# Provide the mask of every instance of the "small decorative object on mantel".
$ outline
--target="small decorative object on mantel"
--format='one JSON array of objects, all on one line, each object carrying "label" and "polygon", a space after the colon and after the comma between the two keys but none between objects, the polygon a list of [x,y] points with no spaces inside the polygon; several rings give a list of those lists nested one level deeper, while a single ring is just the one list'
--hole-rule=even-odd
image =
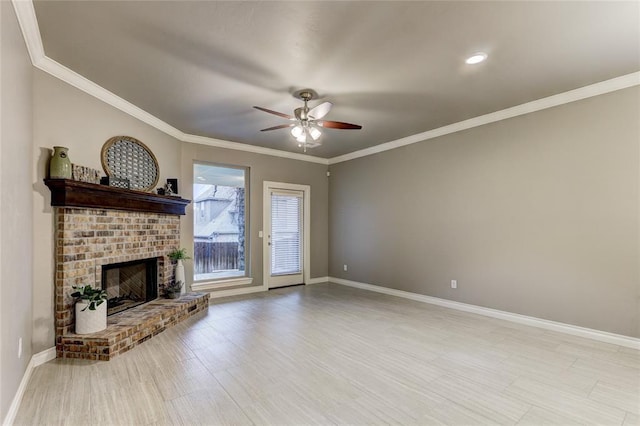
[{"label": "small decorative object on mantel", "polygon": [[171,185],[172,193],[171,195],[177,196],[179,194],[178,183],[178,179],[176,178],[170,178],[168,179],[167,180],[167,186]]},{"label": "small decorative object on mantel", "polygon": [[72,164],[72,176],[73,180],[90,183],[97,184],[100,182],[100,173],[98,170],[76,164]]},{"label": "small decorative object on mantel", "polygon": [[172,299],[178,299],[184,293],[183,288],[184,290],[184,282],[182,281],[176,281],[168,284],[165,288],[165,294],[167,298]]},{"label": "small decorative object on mantel", "polygon": [[138,140],[132,137],[126,136],[116,136],[111,138],[103,145],[101,155],[101,160],[103,168],[108,177],[113,178],[128,179],[130,183],[130,188],[136,190],[145,191],[149,191],[156,186],[159,178],[159,168],[157,160],[148,147]]},{"label": "small decorative object on mantel", "polygon": [[175,195],[173,190],[172,185],[170,182],[167,182],[164,188],[164,192],[166,196],[167,195],[171,196]]},{"label": "small decorative object on mantel", "polygon": [[72,171],[71,162],[68,156],[68,147],[55,146],[53,147],[54,151],[50,162],[49,171],[49,177],[52,179],[72,179]]},{"label": "small decorative object on mantel", "polygon": [[[185,276],[183,261],[191,258],[188,256],[185,248],[175,249],[167,255],[171,260],[176,261],[175,276],[175,282],[185,282]],[[184,285],[180,293],[183,294],[186,292]]]},{"label": "small decorative object on mantel", "polygon": [[76,291],[70,295],[78,300],[75,305],[75,330],[76,334],[89,334],[104,330],[107,326],[107,292],[102,289],[94,289],[89,285],[84,286],[75,286],[71,287]]}]

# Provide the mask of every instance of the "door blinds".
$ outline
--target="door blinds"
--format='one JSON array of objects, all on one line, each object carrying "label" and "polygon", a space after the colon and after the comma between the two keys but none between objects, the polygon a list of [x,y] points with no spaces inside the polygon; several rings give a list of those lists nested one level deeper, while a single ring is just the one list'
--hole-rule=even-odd
[{"label": "door blinds", "polygon": [[271,236],[271,275],[285,275],[302,273],[302,219],[303,193],[299,193],[294,191],[278,191],[271,194],[271,219],[272,223]]}]

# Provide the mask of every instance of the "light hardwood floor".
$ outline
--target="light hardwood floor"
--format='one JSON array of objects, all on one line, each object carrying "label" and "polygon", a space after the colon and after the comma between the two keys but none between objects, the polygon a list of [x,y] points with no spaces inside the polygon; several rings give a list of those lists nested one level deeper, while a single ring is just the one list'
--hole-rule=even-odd
[{"label": "light hardwood floor", "polygon": [[332,284],[274,290],[263,294],[214,301],[207,313],[194,317],[109,362],[71,361],[56,360],[35,368],[16,419],[19,425],[65,424],[69,425],[126,424],[239,424],[513,424],[530,425],[553,424],[638,425],[640,410],[640,352],[630,349],[471,314]]}]

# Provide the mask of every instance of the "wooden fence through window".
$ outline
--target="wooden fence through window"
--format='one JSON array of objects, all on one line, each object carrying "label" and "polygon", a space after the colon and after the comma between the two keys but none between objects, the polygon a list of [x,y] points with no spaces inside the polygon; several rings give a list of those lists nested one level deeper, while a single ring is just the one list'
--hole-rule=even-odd
[{"label": "wooden fence through window", "polygon": [[194,262],[195,274],[202,274],[211,273],[220,270],[233,270],[238,268],[238,242],[232,242],[220,243],[218,242],[195,242],[194,253]]}]

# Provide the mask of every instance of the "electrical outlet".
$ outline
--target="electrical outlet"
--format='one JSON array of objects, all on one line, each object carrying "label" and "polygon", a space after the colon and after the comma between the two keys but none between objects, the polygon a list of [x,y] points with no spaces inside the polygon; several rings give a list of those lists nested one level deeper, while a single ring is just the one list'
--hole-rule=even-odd
[{"label": "electrical outlet", "polygon": [[22,358],[23,347],[22,342],[22,338],[19,338],[18,345],[18,358]]},{"label": "electrical outlet", "polygon": [[346,271],[348,270],[348,268],[346,264],[343,265],[343,270]]},{"label": "electrical outlet", "polygon": [[457,280],[451,280],[451,288],[453,289],[457,289]]}]

